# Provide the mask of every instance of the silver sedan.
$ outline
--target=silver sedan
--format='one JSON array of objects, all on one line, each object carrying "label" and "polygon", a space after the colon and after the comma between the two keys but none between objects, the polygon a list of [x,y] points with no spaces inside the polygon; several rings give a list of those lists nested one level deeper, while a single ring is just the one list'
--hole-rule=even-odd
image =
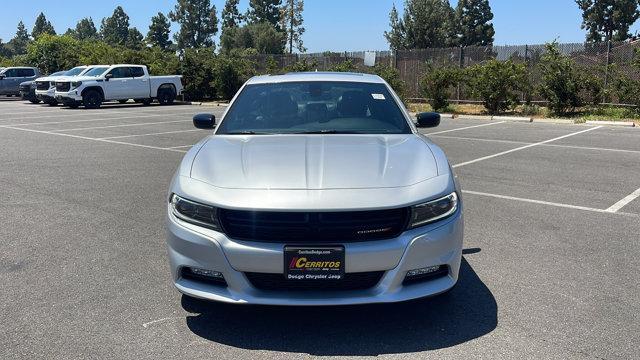
[{"label": "silver sedan", "polygon": [[463,206],[459,187],[444,152],[418,131],[416,127],[432,127],[440,124],[439,114],[419,113],[415,124],[398,97],[384,80],[374,75],[339,73],[298,73],[285,75],[253,77],[242,87],[218,123],[213,115],[201,114],[194,117],[195,127],[215,130],[187,153],[173,179],[167,199],[167,239],[173,279],[178,290],[189,296],[223,302],[280,305],[337,305],[396,302],[440,294],[456,285],[461,261],[463,233]]}]

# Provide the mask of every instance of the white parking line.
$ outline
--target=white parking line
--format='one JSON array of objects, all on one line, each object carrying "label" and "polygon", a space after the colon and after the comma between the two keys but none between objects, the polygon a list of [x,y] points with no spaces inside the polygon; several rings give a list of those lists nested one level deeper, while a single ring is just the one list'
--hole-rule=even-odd
[{"label": "white parking line", "polygon": [[558,137],[551,139],[539,142],[530,144],[491,155],[479,158],[465,162],[454,165],[451,167],[455,168],[494,158],[511,153],[533,147],[545,144],[562,139],[580,134],[598,129],[602,127],[602,126],[595,127],[580,131]]},{"label": "white parking line", "polygon": [[[507,200],[517,201],[549,206],[572,209],[577,210],[587,211],[599,213],[614,213],[608,210],[586,207],[567,204],[544,201],[503,195],[495,194],[473,191],[466,190],[462,190],[462,194],[468,194],[472,195],[489,197]],[[635,214],[621,213],[615,213],[621,215],[637,217],[639,215]]]},{"label": "white parking line", "polygon": [[495,122],[478,125],[469,126],[441,131],[429,133],[425,133],[426,136],[441,134],[446,133],[463,130],[476,128],[495,125],[505,123],[505,121],[498,121],[500,122]]},{"label": "white parking line", "polygon": [[112,140],[95,138],[88,137],[69,134],[50,132],[52,131],[47,131],[31,129],[27,129],[15,127],[6,126],[5,129],[10,129],[23,131],[44,134],[61,136],[79,139],[96,141],[101,142],[115,144],[125,145],[144,148],[168,151],[182,153],[186,153],[185,150],[174,149],[145,145],[132,143],[122,142]]},{"label": "white parking line", "polygon": [[203,130],[199,129],[191,129],[187,130],[172,131],[164,132],[160,132],[144,134],[127,135],[99,138],[103,140],[106,139],[116,139],[125,138],[136,137],[151,136],[169,134],[181,133],[190,132],[195,132],[199,131],[204,132]]},{"label": "white parking line", "polygon": [[108,126],[92,127],[76,128],[68,129],[52,130],[49,132],[56,133],[60,133],[72,131],[90,130],[99,129],[117,128],[122,127],[128,127],[139,126],[152,125],[163,124],[174,123],[187,122],[191,122],[191,120],[176,120],[174,121],[164,121],[160,122],[140,123],[129,124],[113,125]]},{"label": "white parking line", "polygon": [[615,213],[616,213],[622,208],[637,198],[640,197],[640,189],[638,189],[632,193],[619,201],[607,209],[606,208],[606,212]]},{"label": "white parking line", "polygon": [[168,149],[173,149],[188,148],[195,146],[193,145],[185,145],[181,146],[178,146],[168,147]]},{"label": "white parking line", "polygon": [[[0,124],[0,127],[13,126],[31,126],[38,125],[61,124],[71,123],[92,122],[101,121],[120,120],[127,119],[146,118],[153,117],[172,116],[176,116],[183,115],[182,113],[170,114],[165,113],[163,114],[153,114],[133,116],[128,116],[108,118],[98,118],[86,119],[63,121],[44,122],[34,123],[29,123],[7,124]],[[183,114],[186,116],[192,116],[189,114]]]},{"label": "white parking line", "polygon": [[[569,145],[553,144],[541,144],[540,146],[548,147],[567,148],[571,149],[590,150],[600,151],[619,152],[636,154],[640,154],[640,151],[636,150],[619,149],[609,148],[592,147],[580,146]],[[521,144],[525,145],[534,143],[528,142],[507,140],[491,139],[477,138],[461,137],[442,135],[435,135],[434,137],[438,138],[458,140],[466,140],[473,141],[490,142],[512,144]]]}]

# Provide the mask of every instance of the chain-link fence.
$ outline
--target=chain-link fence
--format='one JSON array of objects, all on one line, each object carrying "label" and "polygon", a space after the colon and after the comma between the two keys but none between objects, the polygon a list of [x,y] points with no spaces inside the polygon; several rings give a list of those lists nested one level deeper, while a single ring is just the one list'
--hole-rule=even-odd
[{"label": "chain-link fence", "polygon": [[[440,67],[449,66],[464,68],[479,64],[491,59],[503,61],[509,60],[527,64],[534,89],[541,77],[536,68],[546,48],[543,44],[536,45],[521,45],[479,46],[390,51],[375,51],[375,63],[387,65],[397,69],[405,86],[405,93],[408,99],[423,99],[420,87],[421,80],[430,66]],[[624,76],[631,79],[640,80],[640,67],[634,65],[635,49],[640,48],[640,41],[591,44],[587,43],[566,43],[558,44],[559,51],[574,60],[577,65],[581,66],[581,71],[586,71],[598,78],[606,86],[616,76]],[[367,71],[364,62],[367,52],[359,52],[335,52],[275,55],[258,55],[254,58],[259,72],[267,72],[270,67],[276,69],[285,69],[302,60],[313,65],[313,70],[326,71],[334,69],[349,60],[356,70]],[[454,93],[453,102],[475,102],[481,100],[473,98],[469,91],[459,87]],[[618,102],[614,94],[603,100]],[[534,101],[540,100],[534,93],[530,99]]]}]

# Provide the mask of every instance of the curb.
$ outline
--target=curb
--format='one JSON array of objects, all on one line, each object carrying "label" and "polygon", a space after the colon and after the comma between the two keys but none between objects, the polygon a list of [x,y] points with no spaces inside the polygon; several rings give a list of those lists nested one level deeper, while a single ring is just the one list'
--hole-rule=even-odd
[{"label": "curb", "polygon": [[540,123],[561,124],[575,124],[575,121],[570,119],[549,118],[537,118],[532,120],[532,122]]},{"label": "curb", "polygon": [[631,127],[635,127],[635,123],[634,122],[614,121],[599,121],[595,120],[595,121],[590,120],[585,122],[588,125],[601,125],[610,126]]}]

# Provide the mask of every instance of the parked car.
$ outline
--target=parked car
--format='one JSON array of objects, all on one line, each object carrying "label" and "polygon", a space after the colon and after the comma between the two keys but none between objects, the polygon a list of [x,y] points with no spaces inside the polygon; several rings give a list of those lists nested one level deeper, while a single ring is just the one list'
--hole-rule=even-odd
[{"label": "parked car", "polygon": [[16,96],[20,95],[20,84],[26,81],[32,81],[41,75],[38,69],[33,67],[8,67],[1,71],[0,72],[0,95],[12,96],[16,95]]},{"label": "parked car", "polygon": [[78,66],[66,71],[57,72],[48,76],[39,78],[35,80],[36,86],[35,92],[37,99],[51,106],[54,106],[58,104],[55,95],[55,88],[56,90],[55,81],[63,81],[70,77],[80,76],[95,66]]},{"label": "parked car", "polygon": [[130,99],[149,105],[156,98],[161,105],[172,104],[178,95],[182,94],[183,88],[180,75],[160,76],[149,76],[147,67],[142,65],[119,64],[106,67],[97,67],[80,76],[73,79],[61,80],[56,81],[56,88],[55,95],[57,100],[70,107],[77,107],[81,104],[88,108],[99,108],[104,101],[117,101],[124,102]]},{"label": "parked car", "polygon": [[36,104],[40,102],[35,93],[36,87],[35,81],[26,81],[21,83],[20,83],[19,87],[20,95],[22,99],[22,100],[29,101],[32,103]]},{"label": "parked car", "polygon": [[[396,302],[440,294],[449,291],[457,282],[461,261],[463,238],[463,205],[460,188],[444,152],[418,131],[399,98],[384,80],[374,75],[339,73],[301,73],[251,78],[240,90],[217,127],[214,115],[200,114],[193,118],[195,127],[216,130],[186,153],[170,185],[167,207],[167,239],[173,280],[177,289],[188,296],[232,303],[283,305],[339,305]],[[440,114],[422,113],[417,116],[417,127],[434,127],[440,123]]]}]

